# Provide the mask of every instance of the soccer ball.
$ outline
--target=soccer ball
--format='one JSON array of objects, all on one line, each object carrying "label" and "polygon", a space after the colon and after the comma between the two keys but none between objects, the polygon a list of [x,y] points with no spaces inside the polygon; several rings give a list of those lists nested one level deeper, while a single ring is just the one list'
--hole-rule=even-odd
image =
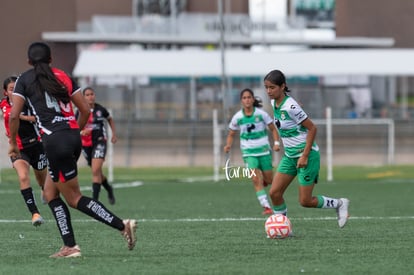
[{"label": "soccer ball", "polygon": [[291,223],[287,216],[280,214],[274,214],[270,216],[266,219],[265,226],[265,231],[268,237],[272,239],[282,239],[288,237],[291,232],[292,228]]}]

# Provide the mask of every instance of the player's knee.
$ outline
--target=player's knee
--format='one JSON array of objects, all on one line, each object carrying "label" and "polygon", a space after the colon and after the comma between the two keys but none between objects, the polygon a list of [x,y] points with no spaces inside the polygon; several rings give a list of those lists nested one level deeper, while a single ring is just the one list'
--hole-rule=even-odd
[{"label": "player's knee", "polygon": [[282,198],[283,194],[280,190],[274,189],[270,189],[269,194],[269,195],[273,200],[276,199]]},{"label": "player's knee", "polygon": [[19,180],[21,185],[26,188],[30,187],[30,176],[26,174],[22,175],[19,175]]}]

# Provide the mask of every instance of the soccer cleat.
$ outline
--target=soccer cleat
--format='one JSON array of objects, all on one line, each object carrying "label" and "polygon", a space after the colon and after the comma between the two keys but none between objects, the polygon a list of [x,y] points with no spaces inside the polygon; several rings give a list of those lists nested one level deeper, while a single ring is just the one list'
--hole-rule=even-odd
[{"label": "soccer cleat", "polygon": [[110,184],[109,186],[108,193],[108,198],[109,204],[114,205],[115,203],[115,199],[114,195],[113,188]]},{"label": "soccer cleat", "polygon": [[338,224],[340,228],[343,228],[345,225],[347,221],[349,216],[348,211],[349,203],[350,203],[349,199],[343,198],[339,198],[340,202],[336,210],[338,219]]},{"label": "soccer cleat", "polygon": [[32,225],[35,226],[39,226],[44,223],[44,220],[39,213],[36,213],[32,215]]},{"label": "soccer cleat", "polygon": [[72,247],[64,246],[56,253],[49,256],[51,258],[69,258],[80,257],[81,255],[80,247],[77,245],[76,245]]},{"label": "soccer cleat", "polygon": [[133,249],[135,246],[136,242],[136,238],[135,234],[136,232],[137,224],[136,220],[130,219],[132,220],[126,219],[128,220],[123,220],[125,227],[123,231],[121,231],[121,233],[127,242],[128,248],[129,250],[133,250]]},{"label": "soccer cleat", "polygon": [[268,207],[264,207],[264,211],[263,209],[262,215],[272,215],[273,214],[273,210],[272,209]]}]

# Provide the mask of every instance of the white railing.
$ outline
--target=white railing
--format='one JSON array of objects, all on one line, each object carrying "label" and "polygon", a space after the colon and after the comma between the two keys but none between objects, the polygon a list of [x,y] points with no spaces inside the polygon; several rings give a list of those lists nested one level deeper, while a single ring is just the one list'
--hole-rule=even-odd
[{"label": "white railing", "polygon": [[[332,181],[333,179],[334,154],[333,149],[335,145],[333,136],[334,132],[333,126],[343,125],[346,126],[358,126],[383,125],[387,127],[386,156],[386,165],[394,164],[395,154],[395,129],[394,120],[389,118],[357,119],[333,119],[331,115],[331,109],[329,106],[326,110],[326,119],[311,119],[317,125],[321,125],[326,127],[326,155],[327,177],[327,181]],[[222,144],[221,140],[224,127],[218,123],[217,110],[213,114],[213,129],[214,165],[214,179],[218,182],[221,162],[220,153],[222,150]],[[276,153],[274,157],[280,157]],[[358,156],[351,156],[356,158]],[[352,142],[348,145],[351,146]]]},{"label": "white railing", "polygon": [[313,119],[313,122],[318,125],[326,125],[326,142],[327,176],[327,180],[332,182],[333,178],[333,138],[333,125],[383,125],[387,126],[387,164],[394,164],[395,148],[395,129],[394,120],[387,118],[365,119],[333,119],[331,115],[331,108],[327,106],[326,111],[326,119]]}]

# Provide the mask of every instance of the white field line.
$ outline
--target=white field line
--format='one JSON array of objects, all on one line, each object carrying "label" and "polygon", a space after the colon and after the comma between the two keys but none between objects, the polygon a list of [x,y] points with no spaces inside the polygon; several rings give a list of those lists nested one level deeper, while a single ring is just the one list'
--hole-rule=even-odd
[{"label": "white field line", "polygon": [[[233,222],[256,221],[263,221],[267,218],[245,217],[239,218],[197,218],[175,219],[137,219],[138,222],[175,222],[179,223],[200,222]],[[409,220],[413,220],[414,216],[401,216],[379,217],[372,217],[366,216],[356,217],[355,216],[348,218],[351,220]],[[292,217],[291,220],[315,221],[316,220],[336,220],[336,217],[323,217],[301,218],[296,218]],[[16,220],[0,219],[0,223],[26,223],[31,221],[29,220]],[[75,219],[71,222],[83,223],[90,222],[97,222],[92,219]],[[54,222],[54,220],[49,220],[50,222]]]}]

